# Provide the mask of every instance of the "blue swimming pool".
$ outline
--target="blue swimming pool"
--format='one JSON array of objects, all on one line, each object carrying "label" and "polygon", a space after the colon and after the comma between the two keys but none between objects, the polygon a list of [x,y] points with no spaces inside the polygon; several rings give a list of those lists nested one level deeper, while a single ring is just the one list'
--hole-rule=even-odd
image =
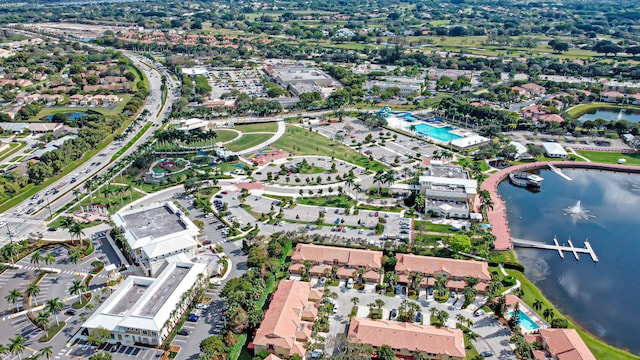
[{"label": "blue swimming pool", "polygon": [[[533,321],[529,316],[520,310],[519,311],[519,323],[525,330],[526,331],[532,331],[536,330],[540,328],[540,326]],[[513,311],[510,311],[508,315],[513,316]]]},{"label": "blue swimming pool", "polygon": [[396,112],[394,114],[410,122],[417,121],[418,119],[414,117],[411,113],[405,112]]},{"label": "blue swimming pool", "polygon": [[[461,136],[451,133],[454,128],[449,126],[441,127],[435,127],[431,125],[425,123],[415,124],[415,131],[423,135],[443,142],[447,142],[458,139],[462,138]],[[406,128],[410,131],[409,127]]]}]

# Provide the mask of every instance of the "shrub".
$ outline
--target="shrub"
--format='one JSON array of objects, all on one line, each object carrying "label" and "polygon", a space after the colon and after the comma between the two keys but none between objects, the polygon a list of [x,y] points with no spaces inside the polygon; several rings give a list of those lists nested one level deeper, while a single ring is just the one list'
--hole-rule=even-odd
[{"label": "shrub", "polygon": [[381,223],[377,223],[375,227],[375,234],[379,235],[383,233],[384,231],[384,225]]}]

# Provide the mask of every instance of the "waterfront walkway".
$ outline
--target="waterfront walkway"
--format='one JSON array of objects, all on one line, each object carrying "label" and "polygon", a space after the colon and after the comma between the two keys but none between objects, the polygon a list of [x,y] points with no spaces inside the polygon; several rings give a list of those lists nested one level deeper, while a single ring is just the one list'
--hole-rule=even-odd
[{"label": "waterfront walkway", "polygon": [[513,166],[502,170],[492,175],[482,183],[481,189],[489,191],[495,207],[491,210],[487,210],[487,216],[488,220],[492,226],[492,233],[497,237],[494,244],[496,250],[508,250],[513,248],[513,244],[508,223],[505,204],[501,197],[499,196],[497,188],[499,184],[507,178],[509,173],[549,168],[549,163],[558,168],[573,168],[592,169],[604,171],[612,171],[636,173],[640,173],[640,166],[633,166],[614,164],[593,163],[570,161],[559,161],[555,162],[537,162]]}]

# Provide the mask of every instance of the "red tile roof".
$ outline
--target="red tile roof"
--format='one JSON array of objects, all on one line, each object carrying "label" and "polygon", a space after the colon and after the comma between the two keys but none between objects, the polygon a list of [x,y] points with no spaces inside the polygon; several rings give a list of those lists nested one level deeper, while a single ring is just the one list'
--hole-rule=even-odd
[{"label": "red tile roof", "polygon": [[331,264],[336,263],[344,265],[348,265],[355,268],[362,267],[373,269],[380,269],[382,266],[382,259],[383,253],[379,251],[345,248],[316,245],[314,244],[304,244],[300,243],[296,247],[295,251],[291,258],[293,262],[298,262],[311,261],[315,263],[322,263]]},{"label": "red tile roof", "polygon": [[365,318],[353,318],[350,324],[347,338],[349,342],[369,344],[375,347],[379,347],[383,345],[388,345],[395,349],[405,349],[412,352],[417,351],[448,356],[461,359],[465,357],[465,352],[463,338],[463,332],[459,329],[437,328],[432,326],[384,320],[373,320]]},{"label": "red tile roof", "polygon": [[483,280],[490,280],[491,278],[488,268],[488,264],[485,262],[453,259],[412,255],[413,254],[398,254],[395,269],[396,272],[406,273],[411,272],[419,272],[430,275],[442,272],[445,272],[454,277],[464,278],[469,277],[474,277]]},{"label": "red tile roof", "polygon": [[545,343],[549,353],[559,360],[597,360],[588,348],[575,329],[540,329],[539,331],[540,335]]}]

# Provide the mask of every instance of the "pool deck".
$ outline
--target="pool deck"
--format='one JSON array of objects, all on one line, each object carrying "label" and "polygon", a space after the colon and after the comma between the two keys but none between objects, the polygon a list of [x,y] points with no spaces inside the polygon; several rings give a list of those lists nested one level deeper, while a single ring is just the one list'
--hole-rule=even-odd
[{"label": "pool deck", "polygon": [[499,194],[497,188],[500,183],[508,178],[509,173],[548,168],[550,164],[558,168],[568,168],[591,169],[603,171],[612,171],[636,173],[640,173],[640,166],[633,166],[614,164],[593,163],[570,161],[558,161],[554,162],[536,162],[527,164],[523,164],[510,167],[493,174],[482,183],[481,189],[489,191],[494,204],[493,209],[487,211],[487,218],[492,227],[492,232],[496,237],[494,244],[496,250],[509,250],[513,248],[513,244],[508,223],[505,203]]}]

